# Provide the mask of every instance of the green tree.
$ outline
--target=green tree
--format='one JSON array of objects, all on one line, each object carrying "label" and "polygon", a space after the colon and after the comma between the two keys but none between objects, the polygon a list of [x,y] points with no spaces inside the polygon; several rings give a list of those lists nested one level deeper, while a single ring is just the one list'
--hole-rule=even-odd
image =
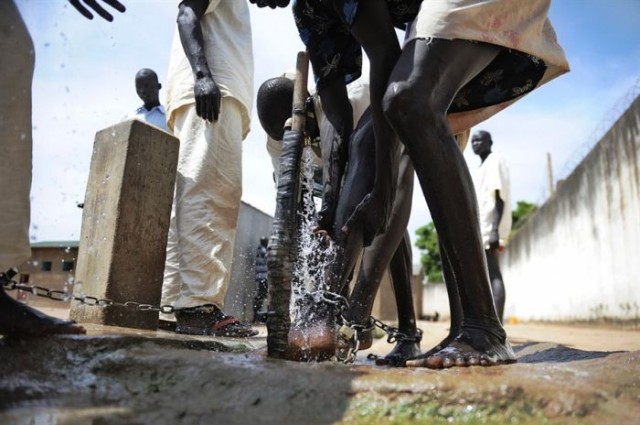
[{"label": "green tree", "polygon": [[[428,278],[428,282],[444,282],[442,271],[442,263],[439,250],[439,244],[436,230],[433,221],[417,229],[416,234],[418,237],[415,243],[416,247],[421,251],[421,255],[420,262],[425,274]],[[522,227],[527,220],[537,209],[537,205],[526,201],[518,201],[515,208],[512,212],[512,230],[510,236],[511,238]]]},{"label": "green tree", "polygon": [[512,212],[512,228],[510,236],[512,238],[515,234],[525,223],[533,214],[537,209],[537,205],[529,202],[523,201],[518,201],[516,207]]},{"label": "green tree", "polygon": [[417,229],[415,233],[418,237],[415,243],[416,247],[420,249],[422,255],[420,259],[421,265],[429,282],[443,282],[444,280],[442,272],[442,264],[440,256],[438,237],[433,222],[431,222]]}]

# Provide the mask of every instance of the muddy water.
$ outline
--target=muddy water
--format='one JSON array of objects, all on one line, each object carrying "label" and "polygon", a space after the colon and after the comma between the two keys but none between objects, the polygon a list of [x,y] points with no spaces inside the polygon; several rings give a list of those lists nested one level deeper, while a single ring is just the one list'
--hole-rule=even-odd
[{"label": "muddy water", "polygon": [[438,371],[374,367],[362,357],[353,365],[332,363],[306,364],[264,358],[264,338],[241,341],[122,335],[59,337],[20,342],[0,340],[0,424],[246,424],[374,424],[517,423],[524,424],[565,423],[636,423],[640,413],[640,352],[608,352],[579,350],[552,343],[529,343],[516,345],[519,364],[489,368],[473,368]]}]

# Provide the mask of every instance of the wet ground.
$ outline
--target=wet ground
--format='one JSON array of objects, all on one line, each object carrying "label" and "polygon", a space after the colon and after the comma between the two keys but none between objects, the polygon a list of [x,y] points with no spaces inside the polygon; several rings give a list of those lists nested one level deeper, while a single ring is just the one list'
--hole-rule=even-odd
[{"label": "wet ground", "polygon": [[[640,330],[589,326],[566,326],[531,324],[507,325],[507,331],[518,356],[518,364],[486,368],[477,367],[437,371],[421,369],[397,369],[376,366],[365,358],[369,353],[384,354],[392,348],[384,339],[377,340],[371,350],[359,353],[356,363],[348,365],[335,363],[307,364],[268,359],[264,355],[266,343],[264,327],[259,336],[245,340],[180,336],[167,332],[149,332],[89,325],[89,335],[60,337],[20,341],[0,340],[0,424],[403,424],[491,423],[504,424],[638,424],[640,419]],[[425,322],[420,324],[426,334],[421,347],[430,348],[446,334],[446,323]]]}]

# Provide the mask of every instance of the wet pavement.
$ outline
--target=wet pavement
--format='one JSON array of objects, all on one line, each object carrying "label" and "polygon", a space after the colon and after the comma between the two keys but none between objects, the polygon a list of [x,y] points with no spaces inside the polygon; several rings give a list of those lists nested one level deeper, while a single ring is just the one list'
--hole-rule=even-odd
[{"label": "wet pavement", "polygon": [[[393,348],[383,339],[377,340],[371,350],[360,352],[354,364],[346,365],[337,363],[307,364],[265,358],[266,332],[263,326],[258,337],[244,339],[208,338],[90,325],[86,336],[62,336],[20,341],[0,340],[0,424],[401,424],[495,423],[500,424],[636,424],[640,417],[640,330],[591,326],[525,324],[505,326],[518,358],[518,364],[485,368],[476,367],[436,371],[375,366],[366,358],[369,353],[383,355]],[[446,322],[422,322],[425,334],[422,349],[431,348],[446,334]]]}]

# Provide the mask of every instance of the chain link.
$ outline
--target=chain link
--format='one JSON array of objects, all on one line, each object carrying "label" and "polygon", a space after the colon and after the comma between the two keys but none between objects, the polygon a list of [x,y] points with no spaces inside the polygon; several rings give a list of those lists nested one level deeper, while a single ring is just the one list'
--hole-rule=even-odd
[{"label": "chain link", "polygon": [[[316,291],[306,294],[317,302],[321,301],[338,307],[338,312],[343,323],[339,337],[343,346],[338,349],[337,359],[345,363],[351,363],[355,361],[359,345],[359,334],[372,331],[376,327],[382,329],[387,335],[387,343],[393,343],[399,341],[407,341],[420,342],[423,334],[422,329],[416,329],[416,334],[412,336],[400,332],[398,328],[392,327],[371,316],[365,325],[350,322],[343,314],[349,307],[348,300],[342,295],[326,291]],[[105,298],[99,298],[86,295],[74,296],[65,291],[46,288],[41,286],[18,283],[5,273],[0,273],[0,281],[5,290],[20,290],[56,301],[67,301],[74,300],[84,305],[102,307],[118,306],[138,311],[155,311],[167,314],[175,313],[175,308],[171,305],[156,305],[140,303],[132,301],[118,302]],[[352,332],[345,331],[350,328]]]},{"label": "chain link", "polygon": [[342,314],[345,311],[349,309],[349,304],[347,298],[339,294],[326,291],[318,291],[310,293],[314,298],[332,305],[338,307],[338,313]]},{"label": "chain link", "polygon": [[374,323],[373,324],[383,330],[387,335],[387,342],[392,343],[400,341],[404,341],[415,342],[419,343],[422,339],[423,331],[417,327],[415,334],[411,336],[404,333],[400,332],[398,328],[392,327],[386,324],[372,316],[371,316],[370,320]]},{"label": "chain link", "polygon": [[175,313],[175,308],[171,305],[157,305],[147,304],[130,301],[122,302],[118,302],[105,298],[99,298],[86,295],[74,296],[65,291],[46,288],[41,286],[18,283],[14,280],[4,273],[0,273],[0,280],[4,289],[9,291],[14,290],[19,290],[56,301],[69,301],[73,300],[85,305],[103,307],[117,306],[138,311],[156,311],[168,314]]},{"label": "chain link", "polygon": [[372,331],[375,327],[375,323],[373,317],[370,317],[366,324],[363,325],[352,322],[346,318],[342,313],[340,317],[343,324],[338,333],[339,339],[338,343],[339,347],[337,351],[336,357],[345,364],[354,362],[356,358],[360,345],[360,334],[366,332]]},{"label": "chain link", "polygon": [[[343,344],[338,350],[337,358],[344,363],[351,363],[355,360],[359,346],[359,334],[372,331],[376,327],[382,329],[387,335],[387,342],[392,343],[403,341],[414,342],[419,343],[422,339],[423,331],[418,328],[413,336],[400,332],[398,328],[392,327],[386,324],[372,316],[370,316],[366,324],[359,324],[349,321],[344,315],[340,315],[343,325],[340,329],[339,336],[339,345]],[[376,358],[377,356],[370,354],[368,359]]]}]

